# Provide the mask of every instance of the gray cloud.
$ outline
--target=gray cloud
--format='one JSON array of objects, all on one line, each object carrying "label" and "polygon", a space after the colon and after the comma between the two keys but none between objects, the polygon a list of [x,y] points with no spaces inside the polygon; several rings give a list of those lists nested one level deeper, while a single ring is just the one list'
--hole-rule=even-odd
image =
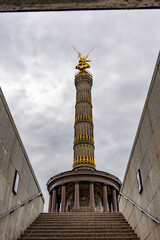
[{"label": "gray cloud", "polygon": [[[75,90],[74,81],[75,67],[78,61],[77,53],[70,47],[74,46],[85,56],[94,45],[96,47],[89,57],[92,61],[90,72],[92,72],[94,81],[92,93],[93,99],[93,111],[95,130],[95,152],[97,169],[103,170],[114,174],[122,180],[138,125],[140,117],[159,50],[160,37],[159,32],[160,19],[159,10],[137,11],[98,11],[20,13],[0,14],[0,21],[0,84],[4,93],[23,142],[46,199],[48,199],[46,183],[50,177],[58,173],[72,168],[73,154],[73,149]],[[47,202],[45,209],[47,211]]]}]

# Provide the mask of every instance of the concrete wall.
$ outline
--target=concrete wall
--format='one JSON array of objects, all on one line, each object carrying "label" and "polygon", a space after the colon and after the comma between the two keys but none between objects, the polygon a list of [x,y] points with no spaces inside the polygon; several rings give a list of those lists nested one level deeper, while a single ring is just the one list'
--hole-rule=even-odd
[{"label": "concrete wall", "polygon": [[156,8],[160,8],[160,1],[158,0],[110,0],[112,1],[106,0],[85,0],[81,1],[77,0],[41,0],[37,1],[27,0],[13,0],[5,0],[1,1],[0,2],[0,11],[4,12],[9,11],[46,11],[67,10],[85,10],[116,9],[133,9]]},{"label": "concrete wall", "polygon": [[[23,145],[13,120],[6,102],[2,92],[0,88],[0,216],[7,211],[40,192],[41,190],[38,183],[30,163]],[[39,196],[29,203],[22,207],[7,216],[0,219],[0,240],[16,240],[20,235],[30,224],[43,210],[44,201],[43,196]],[[16,169],[20,174],[20,178],[17,195],[13,193],[12,189],[15,173]]]},{"label": "concrete wall", "polygon": [[[124,194],[155,218],[160,222],[160,54],[159,54],[146,101],[138,129],[129,160],[124,179],[121,191]],[[156,240],[160,239],[160,225],[155,223],[133,206],[127,201],[122,197],[120,197],[119,207],[123,214],[140,238],[142,240]],[[141,172],[143,189],[142,194],[139,194],[138,189],[138,185],[136,175],[139,168]]]}]

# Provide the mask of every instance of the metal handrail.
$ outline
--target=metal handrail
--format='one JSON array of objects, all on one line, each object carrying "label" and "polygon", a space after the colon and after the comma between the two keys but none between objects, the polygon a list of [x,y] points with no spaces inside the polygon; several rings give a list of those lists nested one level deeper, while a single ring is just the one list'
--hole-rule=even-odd
[{"label": "metal handrail", "polygon": [[139,210],[150,218],[155,222],[158,224],[160,224],[160,221],[159,221],[152,216],[140,207],[126,196],[122,193],[120,192],[118,193],[122,196],[134,206],[139,209]]},{"label": "metal handrail", "polygon": [[9,214],[13,213],[14,211],[20,207],[24,206],[25,205],[35,199],[36,197],[41,196],[42,196],[42,193],[41,192],[37,194],[25,201],[13,208],[8,211],[0,216],[0,219],[8,215]]}]

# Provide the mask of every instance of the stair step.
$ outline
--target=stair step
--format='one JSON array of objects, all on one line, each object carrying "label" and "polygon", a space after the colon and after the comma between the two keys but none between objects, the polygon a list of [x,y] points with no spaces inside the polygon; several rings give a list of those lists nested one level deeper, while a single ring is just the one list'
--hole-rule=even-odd
[{"label": "stair step", "polygon": [[[59,227],[57,226],[62,227],[64,226],[69,227],[79,227],[77,226],[86,227],[95,227],[100,226],[96,224],[98,223],[88,223],[87,225],[80,222],[78,223],[71,223],[73,224],[69,223],[71,224],[68,223],[68,224],[64,222],[63,224],[60,224],[56,222],[54,224],[52,223],[33,223],[32,227],[33,225],[33,227],[36,226],[34,227],[38,226],[43,227],[41,226],[47,227],[47,226],[51,227],[54,226]],[[115,223],[109,222],[110,223],[105,223],[105,221],[102,225],[102,223],[100,224],[101,226],[106,228],[109,227],[120,226],[125,227],[129,225],[126,223],[125,222],[120,224],[119,222]]]},{"label": "stair step", "polygon": [[67,221],[69,222],[63,221],[56,221],[42,222],[38,222],[38,221],[33,224],[38,225],[36,224],[41,225],[54,225],[52,224],[59,225],[81,225],[85,226],[96,225],[98,224],[103,225],[105,226],[110,224],[114,225],[118,224],[119,225],[127,224],[126,225],[128,224],[124,221],[120,221],[114,222],[108,221],[98,222],[100,221],[95,221],[79,222],[81,221],[77,222],[71,222]]},{"label": "stair step", "polygon": [[57,221],[57,220],[44,221],[40,221],[38,220],[34,222],[37,224],[55,224],[53,223],[62,224],[73,224],[75,225],[80,223],[84,225],[97,224],[105,224],[110,223],[114,224],[118,223],[121,224],[125,223],[125,220],[105,220],[101,221],[93,220],[77,221],[67,220],[69,221],[61,220]]},{"label": "stair step", "polygon": [[[72,217],[72,221],[80,221],[78,220],[85,221],[89,220],[96,221],[94,220],[98,221],[102,221],[107,220],[105,221],[110,221],[114,220],[115,221],[124,220],[124,218],[120,217],[115,217],[117,218],[111,217],[106,217],[102,218],[101,216],[101,218],[97,217],[98,218],[89,217],[91,218],[87,217],[76,217],[78,218],[73,218]],[[42,221],[49,221],[54,220],[59,221],[63,220],[68,221],[71,219],[70,217],[52,217],[50,218],[40,218],[37,220]]]},{"label": "stair step", "polygon": [[105,215],[105,216],[109,215],[110,216],[114,215],[115,217],[116,215],[119,216],[121,215],[122,216],[124,215],[120,212],[52,212],[50,213],[41,213],[41,216],[45,216],[58,215],[56,216],[64,215],[62,216],[66,215],[75,216],[80,215],[85,216],[83,215],[94,216],[99,216],[97,215],[101,216]]},{"label": "stair step", "polygon": [[118,219],[110,218],[110,219],[108,218],[100,219],[86,218],[82,219],[84,218],[80,219],[82,218],[76,219],[63,218],[61,219],[52,218],[50,219],[38,219],[34,221],[39,222],[56,222],[54,221],[62,222],[66,221],[67,222],[80,222],[78,221],[85,222],[89,221],[92,222],[119,222],[119,221],[123,222],[127,221],[123,218],[118,218],[120,219],[116,218]]},{"label": "stair step", "polygon": [[[48,226],[40,225],[42,226],[36,225],[36,226],[31,225],[29,229],[30,230],[36,230],[34,231],[41,230],[55,230],[53,229],[57,230],[61,230],[66,229],[66,227],[64,226],[53,226],[55,225]],[[100,229],[101,230],[103,229],[108,230],[108,229],[120,231],[118,230],[132,230],[130,226],[126,225],[120,225],[122,226],[116,225],[110,225],[108,226],[96,226],[96,230]],[[72,230],[77,229],[81,230],[82,228],[82,226],[80,225],[78,226],[68,226],[67,225],[67,229],[71,229]],[[89,229],[94,230],[95,228],[95,226],[92,226],[92,225],[87,228],[86,226],[85,229]]]},{"label": "stair step", "polygon": [[84,216],[86,215],[82,216],[77,215],[79,216],[63,215],[65,216],[61,215],[63,216],[59,215],[59,216],[54,215],[50,215],[52,216],[42,216],[38,218],[41,219],[53,219],[51,218],[58,219],[68,219],[72,217],[72,219],[87,219],[85,218],[94,219],[104,219],[102,218],[107,219],[111,219],[115,218],[113,219],[119,219],[124,217],[120,215],[118,216]]},{"label": "stair step", "polygon": [[[54,237],[54,236],[50,238],[42,237],[37,237],[39,238],[32,237],[20,238],[17,240],[49,240],[47,239],[52,240],[58,239],[57,240],[61,239],[62,240],[68,240],[66,239],[71,240],[71,239],[74,240],[87,240],[91,239],[94,240],[98,240],[96,239],[100,240],[100,238],[98,237],[93,236],[85,238],[80,236],[76,237],[71,237],[73,238],[67,237]],[[139,238],[135,237],[127,238],[129,237],[106,237],[108,236],[104,237],[101,239],[106,240],[139,240]]]},{"label": "stair step", "polygon": [[66,228],[68,229],[60,229],[62,230],[58,229],[59,230],[53,229],[31,229],[27,231],[27,234],[39,234],[43,233],[48,234],[53,233],[51,234],[56,233],[62,232],[65,233],[84,233],[82,232],[89,233],[99,233],[97,232],[103,233],[101,232],[106,233],[114,233],[114,231],[119,233],[133,233],[133,230],[129,229],[108,229],[104,228],[98,229],[70,229]]},{"label": "stair step", "polygon": [[122,214],[113,213],[115,214],[111,213],[113,214],[107,213],[101,213],[97,214],[91,213],[90,214],[83,212],[85,213],[75,213],[77,214],[73,213],[75,214],[71,213],[45,213],[47,214],[41,213],[40,217],[44,217],[59,216],[57,217],[62,216],[73,216],[71,217],[80,216],[84,216],[99,217],[97,216],[101,217],[105,216],[109,216],[112,217],[110,216],[117,217],[115,216],[120,216],[124,217],[123,216]]},{"label": "stair step", "polygon": [[53,235],[52,233],[50,234],[43,233],[39,234],[35,234],[29,235],[31,234],[25,234],[25,236],[22,236],[21,239],[25,239],[27,236],[27,238],[30,237],[32,238],[33,236],[36,240],[36,238],[40,238],[45,237],[46,239],[50,239],[54,236],[55,237],[70,237],[72,240],[72,237],[80,237],[78,236],[85,237],[91,237],[89,236],[102,238],[105,237],[124,237],[124,236],[129,238],[132,237],[132,238],[137,236],[135,235],[137,234],[132,233],[128,234],[130,233],[125,234],[125,235],[121,233],[97,233],[91,234],[87,233],[83,232],[85,233],[80,233],[80,235],[77,231],[77,233],[67,233],[59,232],[59,235],[58,233]]},{"label": "stair step", "polygon": [[[99,225],[95,223],[88,223],[87,225],[85,224],[80,223],[80,222],[76,224],[69,224],[63,223],[65,224],[60,224],[56,222],[53,224],[54,223],[50,224],[42,224],[44,223],[38,224],[35,223],[31,226],[36,227],[38,227],[39,225],[40,228],[44,226],[45,227],[51,227],[53,226],[62,228],[63,227],[70,227],[74,228],[75,227],[80,227],[81,225],[81,228],[88,228],[92,227],[97,228]],[[116,227],[114,228],[118,227],[122,227],[120,226],[124,227],[128,226],[127,223],[120,224],[118,223],[116,224],[104,223],[100,225],[102,226],[101,227],[105,228]]]},{"label": "stair step", "polygon": [[[82,219],[86,218],[99,219],[105,218],[106,219],[114,218],[115,219],[123,218],[123,216],[119,215],[121,216],[87,216],[83,215],[85,216],[81,216],[77,215],[79,216],[72,216],[72,220],[73,219],[78,219],[82,218]],[[66,215],[62,216],[64,215],[60,216],[62,215],[56,216],[57,215],[52,215],[50,216],[42,216],[38,219],[51,219],[53,218],[58,219],[62,218],[67,219],[71,218],[71,216],[68,215],[64,216]]]}]

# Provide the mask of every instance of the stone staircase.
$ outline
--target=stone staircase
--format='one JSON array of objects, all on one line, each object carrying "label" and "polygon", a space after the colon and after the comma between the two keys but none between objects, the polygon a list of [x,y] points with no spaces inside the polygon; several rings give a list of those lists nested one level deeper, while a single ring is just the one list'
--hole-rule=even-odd
[{"label": "stone staircase", "polygon": [[82,212],[73,212],[71,213],[41,213],[40,215],[33,223],[18,240],[37,240],[66,239],[77,239],[75,240],[81,239],[85,240],[90,239],[95,240],[93,239],[120,240],[139,240],[121,213],[110,213]]}]

